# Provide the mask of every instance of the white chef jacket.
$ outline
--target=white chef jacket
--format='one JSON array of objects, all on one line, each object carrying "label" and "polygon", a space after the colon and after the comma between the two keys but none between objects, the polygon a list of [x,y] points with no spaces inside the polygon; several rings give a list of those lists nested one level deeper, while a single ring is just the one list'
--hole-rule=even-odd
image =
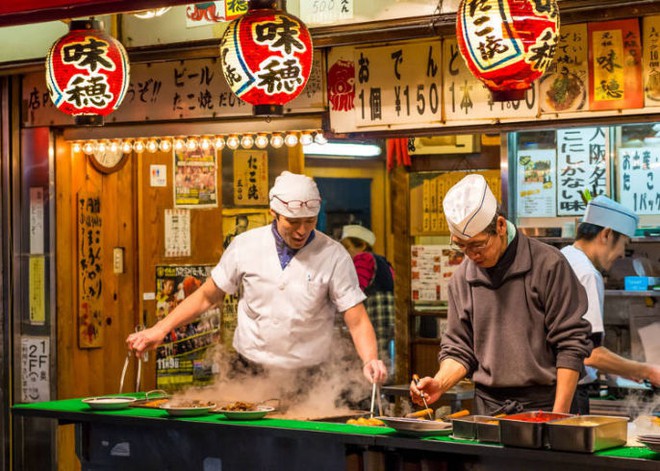
[{"label": "white chef jacket", "polygon": [[317,365],[327,358],[331,347],[334,320],[337,312],[343,312],[363,301],[366,297],[360,289],[356,272],[350,256],[343,246],[326,235],[317,231],[313,240],[298,251],[287,266],[282,270],[278,256],[271,224],[239,234],[227,248],[210,275],[218,288],[229,294],[235,294],[242,285],[242,294],[237,306],[238,320],[233,342],[235,350],[251,361],[267,366],[288,369]]},{"label": "white chef jacket", "polygon": [[[568,261],[580,282],[586,290],[588,301],[588,308],[583,317],[591,323],[593,334],[600,333],[604,336],[603,311],[604,313],[604,282],[601,274],[595,267],[589,258],[579,249],[572,245],[563,248],[561,251]],[[586,376],[580,380],[580,384],[587,384],[597,380],[597,369],[585,365],[586,372]]]}]

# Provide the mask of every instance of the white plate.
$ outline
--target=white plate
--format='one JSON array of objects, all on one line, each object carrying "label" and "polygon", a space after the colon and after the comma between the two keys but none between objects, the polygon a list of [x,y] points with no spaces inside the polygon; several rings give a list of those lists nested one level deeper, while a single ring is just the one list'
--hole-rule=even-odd
[{"label": "white plate", "polygon": [[647,447],[652,450],[656,452],[660,452],[660,443],[656,442],[649,442],[643,441],[638,439],[639,442],[644,444]]},{"label": "white plate", "polygon": [[451,423],[447,422],[434,421],[421,419],[396,417],[376,417],[386,423],[386,425],[400,432],[417,435],[449,435],[452,431],[452,427]]},{"label": "white plate", "polygon": [[235,410],[215,409],[214,412],[218,412],[224,415],[227,419],[234,420],[253,420],[260,419],[264,417],[270,412],[276,410],[272,407],[268,406],[256,406],[256,410],[243,411]]},{"label": "white plate", "polygon": [[81,400],[93,409],[98,410],[117,410],[126,408],[138,399],[132,397],[116,396],[103,396],[99,397],[92,397]]},{"label": "white plate", "polygon": [[209,413],[212,409],[216,407],[216,403],[211,403],[189,406],[178,406],[175,404],[166,403],[159,406],[160,409],[166,410],[168,414],[172,416],[183,417],[191,417],[203,415]]}]

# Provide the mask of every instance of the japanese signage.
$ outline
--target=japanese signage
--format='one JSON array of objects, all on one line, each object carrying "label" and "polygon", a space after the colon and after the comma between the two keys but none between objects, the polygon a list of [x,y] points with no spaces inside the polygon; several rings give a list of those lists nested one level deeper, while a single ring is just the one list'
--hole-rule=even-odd
[{"label": "japanese signage", "polygon": [[[119,123],[178,119],[252,117],[252,107],[237,98],[227,85],[216,59],[196,59],[192,60],[132,64],[130,82],[122,106],[109,116],[107,121]],[[43,73],[27,74],[23,80],[23,100],[25,112],[22,116],[24,126],[72,125],[72,119],[55,108],[50,100]],[[298,97],[287,104],[286,112],[297,113],[324,110],[325,87],[322,54],[314,54],[311,76],[306,87]]]},{"label": "japanese signage", "polygon": [[354,0],[309,0],[300,2],[300,18],[305,22],[309,24],[321,24],[336,23],[340,21],[353,19],[354,5]]},{"label": "japanese signage", "polygon": [[459,53],[457,41],[453,39],[444,39],[443,44],[443,68],[445,80],[444,92],[445,116],[446,121],[477,120],[487,118],[497,119],[533,117],[537,114],[538,87],[535,85],[527,91],[524,100],[518,100],[502,102],[493,102],[490,90],[470,72]]},{"label": "japanese signage", "polygon": [[222,0],[224,1],[204,2],[187,5],[186,10],[186,28],[208,25],[212,25],[219,22],[230,21],[246,13],[248,8],[247,0]]},{"label": "japanese signage", "polygon": [[644,105],[642,85],[642,63],[641,39],[638,19],[616,21],[588,23],[589,39],[589,56],[590,78],[589,97],[591,110],[603,110],[640,108]]},{"label": "japanese signage", "polygon": [[556,217],[556,149],[531,149],[529,150],[519,150],[516,157],[517,173],[517,217]]},{"label": "japanese signage", "polygon": [[[157,348],[157,361],[156,365],[157,387],[170,391],[193,385],[206,385],[212,380],[212,362],[204,358],[207,350],[216,344],[219,338],[220,326],[220,309],[214,306],[195,321],[180,327],[168,333],[162,345]],[[158,265],[156,269],[156,313],[158,321],[165,317],[183,300],[201,286],[211,273],[212,265],[172,266]]]},{"label": "japanese signage", "polygon": [[102,257],[103,253],[101,204],[101,196],[99,192],[92,190],[83,190],[77,194],[77,234],[78,258],[77,262],[78,294],[78,342],[80,348],[93,348],[100,347],[104,344],[102,302],[103,286],[102,281],[103,261]]},{"label": "japanese signage", "polygon": [[189,257],[191,254],[191,235],[190,210],[186,209],[165,209],[164,222],[165,257]]},{"label": "japanese signage", "polygon": [[234,198],[234,205],[239,206],[244,206],[267,205],[269,201],[268,196],[268,154],[267,150],[235,150],[233,159],[234,167],[234,186],[233,190]]},{"label": "japanese signage", "polygon": [[176,208],[200,208],[217,207],[217,173],[216,154],[214,148],[203,149],[199,147],[195,150],[173,151],[174,160],[173,175],[174,202]]},{"label": "japanese signage", "polygon": [[411,250],[411,298],[414,304],[435,304],[448,301],[448,283],[450,278],[463,261],[464,257],[462,253],[452,250],[450,246],[432,245],[412,245]]},{"label": "japanese signage", "polygon": [[654,147],[641,147],[639,148],[620,148],[617,152],[618,156],[617,173],[620,203],[629,208],[638,215],[653,214],[660,212],[660,187],[656,186],[660,183],[660,148]]},{"label": "japanese signage", "polygon": [[37,337],[23,336],[21,339],[21,402],[28,403],[46,401],[50,401],[50,339],[47,337]]},{"label": "japanese signage", "polygon": [[408,124],[441,122],[442,85],[441,78],[441,43],[437,40],[381,47],[359,48],[354,51],[355,77],[355,120],[357,127],[379,126],[395,124]]},{"label": "japanese signage", "polygon": [[558,216],[582,215],[587,206],[580,195],[587,188],[593,197],[607,193],[608,172],[609,164],[607,145],[609,137],[609,127],[597,127],[593,128],[575,128],[557,131],[557,190]]},{"label": "japanese signage", "polygon": [[644,33],[643,44],[643,75],[645,79],[644,89],[645,97],[645,106],[656,106],[660,104],[660,16],[643,17],[643,29]]},{"label": "japanese signage", "polygon": [[556,113],[588,110],[587,94],[589,71],[587,40],[587,24],[562,25],[559,35],[559,41],[554,59],[546,74],[540,79],[540,101],[541,111],[545,113]]},{"label": "japanese signage", "polygon": [[45,298],[47,293],[45,276],[46,272],[45,255],[31,255],[29,259],[29,320],[32,325],[38,324],[43,325],[46,319]]}]

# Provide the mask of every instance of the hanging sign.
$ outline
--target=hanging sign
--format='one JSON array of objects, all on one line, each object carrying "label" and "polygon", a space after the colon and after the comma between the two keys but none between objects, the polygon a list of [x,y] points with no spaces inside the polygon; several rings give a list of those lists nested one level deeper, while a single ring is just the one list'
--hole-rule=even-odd
[{"label": "hanging sign", "polygon": [[334,24],[341,21],[352,20],[354,16],[354,0],[337,0],[321,1],[318,0],[314,1],[300,1],[300,17],[305,23],[317,25],[324,24]]},{"label": "hanging sign", "polygon": [[587,128],[570,128],[557,131],[557,190],[558,216],[569,216],[582,215],[587,207],[581,196],[581,192],[588,189],[593,197],[603,194],[607,194],[608,171],[609,165],[607,146],[609,131],[609,127],[591,127]]},{"label": "hanging sign", "polygon": [[589,68],[587,42],[587,24],[576,24],[561,27],[557,49],[554,60],[546,73],[540,80],[540,101],[541,111],[545,113],[561,113],[588,110],[588,86]]},{"label": "hanging sign", "polygon": [[355,89],[354,114],[357,127],[379,127],[397,124],[439,123],[441,119],[441,93],[442,89],[441,72],[441,43],[437,40],[418,42],[412,42],[380,47],[356,48],[353,59],[355,74]]},{"label": "hanging sign", "polygon": [[268,185],[268,152],[265,150],[236,150],[233,157],[234,169],[234,186],[233,190],[234,198],[234,205],[239,206],[250,206],[269,205],[268,194],[269,190]]},{"label": "hanging sign", "polygon": [[638,215],[657,214],[660,210],[660,148],[654,147],[641,147],[639,148],[619,148],[617,152],[618,156],[618,166],[617,171],[620,203],[629,208]]},{"label": "hanging sign", "polygon": [[46,401],[50,401],[50,339],[47,337],[39,337],[23,336],[21,339],[21,402],[29,403]]},{"label": "hanging sign", "polygon": [[644,104],[644,98],[642,86],[642,54],[639,21],[636,19],[588,23],[590,85],[589,90],[590,110],[607,110],[641,108]]},{"label": "hanging sign", "polygon": [[645,79],[644,89],[645,107],[660,106],[660,16],[643,17],[643,30],[644,34],[643,43],[643,76]]}]

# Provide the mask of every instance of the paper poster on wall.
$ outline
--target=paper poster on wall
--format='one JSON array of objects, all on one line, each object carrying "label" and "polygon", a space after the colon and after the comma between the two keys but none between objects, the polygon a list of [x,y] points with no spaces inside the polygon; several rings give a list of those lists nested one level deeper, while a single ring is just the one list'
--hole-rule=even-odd
[{"label": "paper poster on wall", "polygon": [[46,401],[50,401],[50,339],[47,337],[40,337],[22,336],[21,341],[21,402],[29,403]]},{"label": "paper poster on wall", "polygon": [[334,24],[341,21],[353,19],[354,11],[354,0],[338,0],[320,1],[300,1],[300,19],[304,22],[309,25]]},{"label": "paper poster on wall", "polygon": [[517,211],[519,217],[555,217],[557,213],[556,208],[556,149],[535,149],[531,150],[518,150],[516,162],[517,188]]},{"label": "paper poster on wall", "polygon": [[165,257],[189,257],[191,254],[191,233],[190,210],[184,209],[166,209],[164,213],[164,233]]},{"label": "paper poster on wall", "polygon": [[269,190],[268,185],[268,152],[265,150],[235,150],[233,156],[233,183],[234,205],[241,206],[268,205],[269,203],[268,194]]},{"label": "paper poster on wall", "polygon": [[582,215],[587,206],[580,194],[587,188],[593,197],[608,193],[607,183],[609,179],[609,162],[607,148],[609,133],[609,127],[591,127],[587,128],[573,128],[561,129],[557,131],[557,200],[559,216],[569,216]]},{"label": "paper poster on wall", "polygon": [[660,214],[660,148],[652,147],[642,147],[638,148],[619,148],[617,152],[617,180],[621,204],[629,208],[639,215]]},{"label": "paper poster on wall", "polygon": [[32,187],[30,190],[30,204],[29,202],[30,217],[29,221],[30,227],[30,254],[44,254],[44,189],[41,187]]},{"label": "paper poster on wall", "polygon": [[588,98],[589,70],[587,40],[587,24],[562,25],[559,35],[559,40],[553,62],[540,80],[540,105],[542,113],[562,113],[588,110]]},{"label": "paper poster on wall", "polygon": [[464,259],[464,255],[454,250],[448,245],[412,245],[411,250],[411,298],[414,304],[436,304],[448,301],[448,281]]},{"label": "paper poster on wall", "polygon": [[660,106],[660,16],[647,16],[642,19],[643,29],[643,76],[645,81],[644,85],[645,103],[645,107]]},{"label": "paper poster on wall", "polygon": [[[180,389],[189,386],[200,386],[209,384],[212,379],[212,359],[205,358],[209,349],[218,343],[220,329],[220,308],[213,307],[200,316],[197,320],[182,326],[168,333],[162,345],[158,347],[156,354],[157,358],[156,362],[157,388],[169,391]],[[210,275],[213,265],[157,265],[156,270],[156,312],[158,321],[167,316],[183,300],[201,286]]]},{"label": "paper poster on wall", "polygon": [[199,147],[194,150],[173,151],[174,164],[173,169],[174,207],[179,208],[206,208],[217,207],[217,173],[216,154],[214,148],[203,149]]},{"label": "paper poster on wall", "polygon": [[29,261],[29,319],[31,324],[44,325],[46,318],[45,297],[46,293],[45,278],[45,255],[31,255]]}]

